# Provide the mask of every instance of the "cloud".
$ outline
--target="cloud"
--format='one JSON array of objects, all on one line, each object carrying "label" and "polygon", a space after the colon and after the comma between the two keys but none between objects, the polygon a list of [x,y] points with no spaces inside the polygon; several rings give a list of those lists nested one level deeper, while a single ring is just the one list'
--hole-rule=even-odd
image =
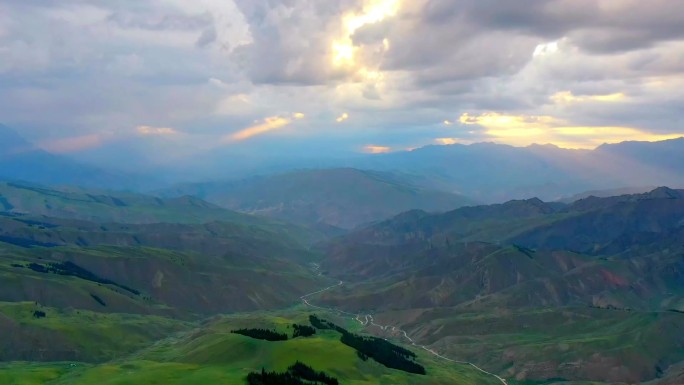
[{"label": "cloud", "polygon": [[304,113],[297,112],[288,117],[274,116],[266,118],[254,125],[224,137],[224,142],[234,142],[243,141],[256,136],[265,134],[272,131],[280,129],[290,124],[295,120],[299,120],[305,117]]},{"label": "cloud", "polygon": [[617,92],[609,94],[601,95],[584,95],[576,96],[570,91],[561,91],[552,95],[550,99],[556,103],[570,103],[593,102],[617,102],[626,100],[626,95],[621,92]]},{"label": "cloud", "polygon": [[[353,66],[358,65],[355,55],[359,49],[358,43],[360,39],[352,40],[357,32],[367,26],[377,24],[388,18],[395,16],[398,12],[400,7],[400,0],[370,0],[365,3],[360,12],[351,12],[342,16],[344,31],[340,38],[333,41],[332,46],[334,54],[333,59],[333,63],[337,66]],[[383,48],[388,49],[389,43],[387,38],[382,39]]]},{"label": "cloud", "polygon": [[136,127],[137,133],[141,135],[148,136],[157,136],[174,135],[178,133],[175,129],[166,127],[155,127],[144,125],[140,125]]},{"label": "cloud", "polygon": [[341,114],[340,116],[336,118],[336,122],[340,123],[346,121],[348,118],[349,120],[349,114],[345,112],[346,113]]},{"label": "cloud", "polygon": [[371,145],[367,145],[363,147],[363,152],[369,153],[372,154],[378,154],[387,153],[391,151],[391,147],[385,146]]},{"label": "cloud", "polygon": [[463,142],[461,139],[457,138],[437,138],[434,140],[436,144],[443,145],[450,145],[459,143]]},{"label": "cloud", "polygon": [[[283,111],[299,111],[307,116],[297,126],[296,134],[277,137],[283,152],[308,147],[294,142],[311,140],[322,153],[365,146],[376,141],[398,149],[411,145],[434,143],[436,137],[463,141],[494,140],[520,144],[545,141],[572,146],[593,146],[595,142],[637,138],[666,138],[681,132],[681,102],[684,98],[684,27],[681,22],[684,3],[670,0],[643,2],[619,0],[495,0],[484,2],[476,0],[234,0],[83,2],[8,1],[0,4],[0,111],[4,123],[43,143],[113,132],[145,122],[162,122],[168,127],[187,127],[184,137],[205,148],[226,139],[226,127],[240,128],[244,139],[287,128],[298,118]],[[169,135],[151,128],[147,135]],[[270,145],[263,141],[252,141],[254,147]],[[143,151],[162,151],[151,144]]]},{"label": "cloud", "polygon": [[217,37],[218,37],[216,29],[214,25],[211,25],[203,31],[195,43],[198,48],[203,48],[212,43],[216,41]]},{"label": "cloud", "polygon": [[460,121],[463,125],[475,125],[484,128],[482,133],[485,139],[513,145],[527,145],[535,143],[553,143],[568,148],[581,148],[592,149],[604,143],[615,143],[625,141],[657,141],[684,137],[684,131],[662,134],[651,132],[630,127],[608,126],[578,126],[551,116],[532,116],[504,114],[493,112],[489,112],[478,115],[472,115],[465,113],[461,116]]}]

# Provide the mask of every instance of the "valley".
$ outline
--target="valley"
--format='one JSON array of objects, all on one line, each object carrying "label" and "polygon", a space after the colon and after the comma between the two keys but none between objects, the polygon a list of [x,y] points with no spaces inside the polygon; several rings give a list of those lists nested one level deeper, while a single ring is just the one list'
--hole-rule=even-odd
[{"label": "valley", "polygon": [[[491,205],[468,206],[442,212],[412,210],[350,230],[324,231],[319,227],[231,211],[195,198],[158,198],[142,194],[7,183],[1,186],[5,211],[0,216],[0,280],[1,379],[9,383],[88,384],[107,373],[107,384],[214,382],[244,384],[249,373],[288,374],[298,361],[343,383],[358,384],[560,384],[677,384],[684,358],[684,294],[683,191],[661,187],[642,193],[603,197],[590,196],[568,203],[526,199]],[[373,342],[371,335],[409,349],[426,371],[425,379],[384,366],[336,340],[333,331],[279,341],[263,341],[231,332],[248,327],[292,335],[291,324],[308,325],[309,315],[331,320],[342,332]]]}]

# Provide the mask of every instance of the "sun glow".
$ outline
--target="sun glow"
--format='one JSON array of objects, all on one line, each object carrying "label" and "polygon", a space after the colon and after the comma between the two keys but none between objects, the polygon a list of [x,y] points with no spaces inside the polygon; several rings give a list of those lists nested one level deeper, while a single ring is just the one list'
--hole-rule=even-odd
[{"label": "sun glow", "polygon": [[[355,65],[355,51],[358,49],[354,45],[352,38],[356,31],[366,25],[378,23],[389,17],[395,16],[399,10],[400,4],[400,0],[368,0],[360,13],[349,13],[344,16],[342,20],[344,28],[344,36],[339,39],[334,41],[332,45],[333,53],[333,62],[336,66]],[[390,43],[387,39],[383,39],[383,46],[387,51]]]},{"label": "sun glow", "polygon": [[336,122],[341,123],[345,121],[349,118],[349,114],[345,112],[337,118],[336,117]]},{"label": "sun glow", "polygon": [[581,148],[592,149],[604,143],[615,143],[625,141],[657,141],[677,138],[684,136],[684,133],[661,134],[645,131],[637,128],[614,126],[579,126],[551,116],[519,115],[512,115],[493,112],[488,112],[477,115],[463,114],[459,120],[462,125],[478,125],[484,129],[484,134],[494,141],[514,145],[528,145],[534,143],[551,143],[568,148]]}]

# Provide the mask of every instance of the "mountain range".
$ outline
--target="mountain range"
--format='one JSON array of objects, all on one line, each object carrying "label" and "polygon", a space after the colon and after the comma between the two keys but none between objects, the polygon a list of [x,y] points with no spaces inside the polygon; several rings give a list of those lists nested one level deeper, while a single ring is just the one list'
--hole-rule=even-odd
[{"label": "mountain range", "polygon": [[684,335],[676,330],[684,326],[684,202],[684,191],[661,187],[647,193],[601,198],[592,196],[569,204],[543,202],[537,198],[487,206],[467,207],[441,214],[431,214],[416,210],[332,240],[324,245],[325,259],[321,267],[332,276],[349,282],[346,288],[325,292],[318,303],[352,312],[375,312],[375,318],[405,330],[413,338],[457,355],[477,357],[476,362],[521,380],[540,381],[551,378],[637,383],[655,378],[663,368],[684,359]]},{"label": "mountain range", "polygon": [[345,168],[346,169],[304,170],[252,178],[233,182],[218,182],[181,185],[161,192],[162,196],[196,196],[223,207],[244,212],[282,219],[294,223],[316,226],[350,229],[360,225],[384,219],[410,209],[422,209],[428,211],[444,211],[474,203],[469,198],[457,194],[422,188],[415,181],[398,174]]},{"label": "mountain range", "polygon": [[[40,183],[134,190],[178,190],[184,188],[201,190],[203,185],[220,190],[236,189],[235,185],[258,185],[253,175],[265,176],[288,174],[298,170],[316,168],[322,173],[329,168],[332,175],[344,168],[374,171],[376,176],[383,174],[390,179],[401,179],[423,190],[439,191],[466,196],[472,201],[490,203],[535,196],[545,200],[558,200],[587,191],[664,185],[684,187],[684,138],[653,142],[627,142],[602,145],[593,150],[580,150],[560,148],[553,145],[535,145],[520,147],[491,143],[459,144],[422,147],[414,150],[382,154],[330,155],[320,154],[317,158],[287,159],[249,154],[217,149],[205,156],[196,154],[174,157],[173,165],[155,165],[144,161],[136,167],[118,167],[127,160],[114,157],[98,161],[97,166],[89,166],[94,158],[77,153],[58,155],[51,154],[29,143],[6,126],[0,126],[0,178]],[[172,143],[164,143],[170,153],[184,154],[183,148],[174,151]],[[115,153],[138,150],[117,145]],[[259,206],[247,203],[247,208],[259,210]],[[144,159],[137,155],[128,154],[130,159]],[[198,183],[194,188],[182,183]],[[217,181],[206,184],[206,180]]]}]

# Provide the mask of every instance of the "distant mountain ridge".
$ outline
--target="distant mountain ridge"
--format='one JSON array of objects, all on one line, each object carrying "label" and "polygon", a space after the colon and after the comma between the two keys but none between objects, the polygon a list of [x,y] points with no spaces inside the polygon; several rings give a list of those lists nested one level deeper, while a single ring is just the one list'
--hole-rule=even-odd
[{"label": "distant mountain ridge", "polygon": [[140,187],[146,184],[141,178],[110,171],[84,164],[63,156],[53,154],[39,148],[29,142],[8,127],[0,124],[0,179],[31,182],[58,185],[69,185],[89,187],[127,189]]},{"label": "distant mountain ridge", "polygon": [[[684,187],[684,138],[653,142],[627,142],[602,145],[593,150],[562,149],[554,145],[533,145],[522,147],[491,143],[432,145],[409,151],[402,151],[385,154],[338,154],[334,156],[300,157],[296,154],[267,157],[218,148],[208,153],[174,150],[180,144],[161,141],[131,142],[132,148],[125,142],[106,144],[96,151],[108,155],[103,157],[75,153],[65,156],[51,154],[32,145],[6,126],[0,126],[0,178],[58,185],[77,185],[90,187],[139,190],[154,189],[190,180],[200,184],[205,180],[227,180],[244,179],[254,175],[277,175],[301,170],[350,168],[397,174],[424,190],[441,191],[466,196],[477,202],[492,203],[536,196],[546,201],[558,200],[588,191],[614,189],[625,186],[663,186]],[[162,146],[166,151],[180,154],[169,164],[152,165],[144,146]],[[124,169],[142,174],[131,175],[113,171],[125,163]],[[90,166],[88,162],[98,158],[98,167]],[[124,156],[127,149],[138,155]],[[69,157],[85,162],[80,163]]]},{"label": "distant mountain ridge", "polygon": [[332,226],[347,229],[387,218],[409,209],[422,209],[428,211],[444,211],[474,203],[469,198],[456,194],[422,188],[403,176],[390,173],[347,168],[335,169],[304,170],[252,178],[234,182],[224,182],[189,184],[162,191],[162,196],[193,195],[227,208],[240,211],[283,219],[295,223],[314,225]]},{"label": "distant mountain ridge", "polygon": [[592,190],[579,193],[564,197],[558,200],[559,202],[568,203],[572,203],[579,200],[592,196],[599,197],[609,197],[622,195],[637,194],[643,193],[651,191],[658,186],[636,186],[634,187],[626,187],[610,189],[598,190]]},{"label": "distant mountain ridge", "polygon": [[428,186],[447,191],[457,191],[476,200],[489,203],[536,196],[545,200],[553,200],[590,190],[611,189],[621,186],[656,186],[661,185],[684,186],[684,138],[655,142],[627,142],[603,145],[593,150],[579,150],[560,148],[553,145],[534,145],[520,147],[491,143],[457,144],[441,146],[433,145],[407,151],[376,155],[357,160],[351,163],[360,168],[389,171],[397,170],[424,176]]}]

